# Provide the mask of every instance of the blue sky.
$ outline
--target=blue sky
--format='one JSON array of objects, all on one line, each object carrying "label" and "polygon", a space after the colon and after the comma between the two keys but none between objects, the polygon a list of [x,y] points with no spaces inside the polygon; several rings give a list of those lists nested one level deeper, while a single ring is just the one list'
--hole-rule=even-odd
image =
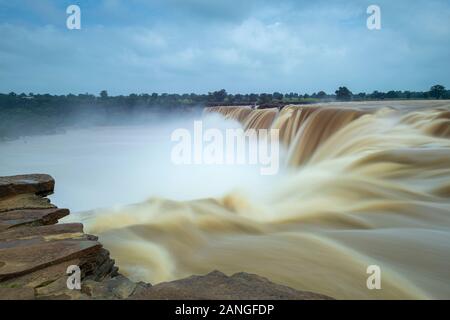
[{"label": "blue sky", "polygon": [[[224,88],[233,93],[264,92],[289,92],[310,93],[322,90],[333,92],[338,86],[346,85],[354,92],[380,90],[425,90],[437,82],[450,87],[450,0],[396,0],[298,1],[238,0],[106,0],[92,1],[40,0],[0,0],[0,92],[26,92],[59,94],[88,92],[97,94],[103,88],[114,94],[163,92],[178,93],[203,93]],[[66,25],[66,7],[75,3],[81,7],[82,30],[67,30]],[[367,8],[371,3],[381,7],[382,30],[371,31],[366,28]]]}]

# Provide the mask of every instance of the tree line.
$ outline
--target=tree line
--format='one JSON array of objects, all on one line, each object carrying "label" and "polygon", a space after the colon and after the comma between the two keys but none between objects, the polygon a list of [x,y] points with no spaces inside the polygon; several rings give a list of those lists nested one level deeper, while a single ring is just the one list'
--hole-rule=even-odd
[{"label": "tree line", "polygon": [[386,92],[376,91],[369,93],[354,93],[345,86],[339,88],[332,94],[321,91],[312,94],[291,92],[287,93],[274,92],[266,93],[230,94],[224,89],[204,94],[171,94],[167,93],[137,94],[110,96],[106,90],[101,91],[99,95],[85,94],[52,95],[48,94],[18,93],[0,94],[0,138],[21,136],[45,132],[53,132],[61,128],[82,123],[89,123],[103,125],[108,125],[132,120],[145,122],[149,118],[154,118],[155,113],[161,115],[170,112],[182,112],[196,110],[200,112],[205,106],[224,105],[257,105],[261,107],[281,107],[287,104],[303,104],[332,101],[358,101],[392,99],[450,99],[450,91],[441,85],[434,85],[427,91],[422,92],[408,91],[390,91]]}]

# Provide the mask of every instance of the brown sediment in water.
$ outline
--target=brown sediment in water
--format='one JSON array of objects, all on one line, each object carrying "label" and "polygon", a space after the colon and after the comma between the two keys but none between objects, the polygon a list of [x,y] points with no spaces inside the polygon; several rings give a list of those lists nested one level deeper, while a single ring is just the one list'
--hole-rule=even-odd
[{"label": "brown sediment in water", "polygon": [[[275,128],[280,130],[280,137],[288,152],[289,173],[271,187],[271,193],[252,196],[243,191],[228,194],[220,199],[179,202],[162,199],[154,199],[136,206],[94,213],[84,218],[88,231],[97,234],[111,251],[124,273],[136,280],[145,280],[153,283],[181,278],[191,274],[208,272],[217,269],[229,274],[241,271],[255,273],[297,289],[317,292],[338,298],[450,298],[450,210],[449,187],[450,175],[449,102],[432,102],[418,102],[343,104],[316,106],[287,106],[280,111],[276,109],[253,110],[249,107],[215,107],[205,112],[218,112],[226,118],[239,121],[245,129]],[[368,290],[366,285],[368,265],[379,265],[382,272],[382,290]]]}]

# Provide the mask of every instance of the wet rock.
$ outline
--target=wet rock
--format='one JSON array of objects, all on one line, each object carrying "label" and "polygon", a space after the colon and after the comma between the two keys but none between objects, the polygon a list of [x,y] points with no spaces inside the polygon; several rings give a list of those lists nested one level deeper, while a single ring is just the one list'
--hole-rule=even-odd
[{"label": "wet rock", "polygon": [[35,296],[34,295],[34,290],[30,288],[1,288],[0,286],[0,300],[34,300]]},{"label": "wet rock", "polygon": [[67,270],[69,266],[75,265],[81,268],[81,281],[90,281],[99,285],[101,281],[111,281],[104,287],[113,291],[113,296],[124,297],[130,294],[134,284],[127,279],[130,283],[120,278],[114,278],[118,273],[113,260],[99,242],[97,237],[83,232],[83,225],[78,223],[62,224],[56,224],[59,219],[69,214],[69,210],[56,208],[45,196],[53,192],[54,179],[47,175],[23,175],[8,177],[0,177],[0,299],[10,298],[14,299],[22,297],[28,299],[34,298],[43,299],[89,299],[93,298],[78,290],[71,290],[67,288]]},{"label": "wet rock", "polygon": [[137,286],[138,285],[122,275],[117,276],[104,281],[100,282],[89,280],[83,282],[82,288],[82,292],[86,294],[90,297],[94,299],[123,299],[127,298],[134,293]]},{"label": "wet rock", "polygon": [[66,272],[68,267],[72,265],[80,265],[80,259],[74,259],[67,261],[61,263],[26,274],[25,275],[12,278],[5,281],[0,282],[0,287],[11,288],[17,288],[26,287],[36,289],[45,287],[59,279],[64,279],[64,281],[67,281],[67,277]]},{"label": "wet rock", "polygon": [[190,299],[211,300],[269,300],[273,299],[294,300],[315,300],[332,299],[327,296],[310,292],[300,291],[281,285],[275,284],[267,279],[254,274],[240,273],[235,274],[229,277],[219,271],[215,271],[203,276],[192,276],[188,278],[159,284],[145,288],[140,287],[130,299],[157,299],[161,300],[168,299],[186,300]]},{"label": "wet rock", "polygon": [[45,286],[40,287],[35,290],[36,294],[36,299],[41,300],[91,300],[91,298],[80,290],[75,290],[77,289],[72,290],[67,288],[66,278],[60,278],[55,281]]},{"label": "wet rock", "polygon": [[18,175],[12,176],[0,177],[0,198],[9,196],[13,195],[24,194],[34,194],[42,196],[45,196],[53,193],[54,189],[55,183],[54,179],[49,175],[45,174],[29,174],[27,175]]},{"label": "wet rock", "polygon": [[49,225],[33,227],[18,228],[14,228],[0,232],[0,241],[5,241],[15,239],[28,238],[36,236],[42,236],[42,237],[54,235],[83,234],[83,225],[80,223],[70,223],[66,224]]},{"label": "wet rock", "polygon": [[86,256],[92,253],[97,252],[101,249],[101,244],[95,241],[75,240],[41,241],[40,239],[32,238],[30,239],[24,239],[0,242],[0,263],[4,263],[0,268],[0,281],[19,276],[28,273],[65,261]]},{"label": "wet rock", "polygon": [[14,210],[0,213],[0,230],[5,229],[9,229],[15,227],[28,225],[37,226],[57,224],[58,220],[68,215],[70,210],[64,209],[53,208],[51,209],[42,209]]},{"label": "wet rock", "polygon": [[83,266],[82,270],[86,276],[86,279],[97,281],[101,281],[108,276],[113,276],[117,275],[117,269],[114,265],[114,260],[110,259],[109,252],[102,247],[99,251],[89,256],[86,256],[81,259],[81,262]]},{"label": "wet rock", "polygon": [[54,281],[44,286],[38,287],[35,290],[36,294],[36,298],[42,300],[87,300],[91,298],[85,294],[81,291],[76,289],[72,290],[67,288],[67,277],[60,277]]},{"label": "wet rock", "polygon": [[11,196],[4,198],[0,198],[0,213],[13,210],[32,209],[44,209],[57,208],[50,203],[49,199],[38,196],[34,194],[18,194],[20,195]]}]

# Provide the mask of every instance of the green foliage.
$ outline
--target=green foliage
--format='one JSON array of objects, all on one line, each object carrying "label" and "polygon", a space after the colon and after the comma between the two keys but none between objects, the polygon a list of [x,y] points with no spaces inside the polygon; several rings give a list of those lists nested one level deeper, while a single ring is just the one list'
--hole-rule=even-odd
[{"label": "green foliage", "polygon": [[113,96],[109,96],[106,90],[101,91],[99,96],[86,93],[77,95],[72,94],[62,95],[13,93],[0,94],[0,139],[13,138],[27,135],[57,132],[68,126],[93,124],[98,125],[113,125],[121,122],[128,123],[132,120],[144,122],[155,114],[162,115],[172,112],[179,114],[180,112],[196,110],[200,113],[204,106],[213,105],[259,105],[263,107],[278,107],[288,104],[305,104],[323,101],[331,101],[401,99],[450,99],[450,90],[446,90],[443,85],[434,85],[428,92],[397,91],[365,93],[363,92],[353,95],[347,87],[341,87],[333,94],[328,94],[323,91],[309,95],[292,92],[283,94],[279,92],[269,93],[230,94],[224,89],[204,94],[170,94],[166,93],[136,94]]},{"label": "green foliage", "polygon": [[443,98],[446,93],[445,87],[441,85],[435,85],[431,87],[429,93],[430,97],[437,99],[439,99]]},{"label": "green foliage", "polygon": [[108,94],[106,90],[102,90],[100,93],[100,97],[103,99],[104,99],[108,98]]},{"label": "green foliage", "polygon": [[342,101],[347,101],[351,100],[352,96],[352,92],[346,87],[345,86],[343,87],[339,87],[339,89],[335,91],[336,97],[337,100]]}]

